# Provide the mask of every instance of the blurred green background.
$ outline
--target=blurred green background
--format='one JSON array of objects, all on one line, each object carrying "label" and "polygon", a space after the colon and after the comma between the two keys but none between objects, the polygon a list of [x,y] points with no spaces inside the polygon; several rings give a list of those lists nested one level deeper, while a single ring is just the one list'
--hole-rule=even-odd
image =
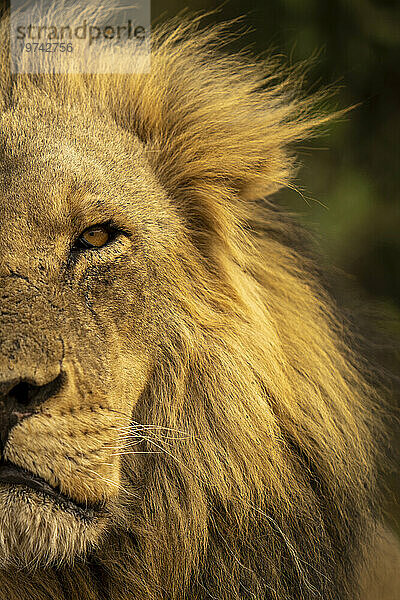
[{"label": "blurred green background", "polygon": [[[186,8],[189,12],[219,9],[205,21],[211,23],[244,16],[243,21],[232,29],[248,28],[232,49],[249,48],[253,54],[265,56],[271,50],[281,55],[282,61],[290,64],[316,57],[309,71],[305,86],[312,90],[331,85],[337,90],[332,101],[332,108],[356,107],[341,120],[329,126],[327,133],[315,140],[301,144],[296,150],[302,167],[298,174],[296,184],[301,191],[283,190],[277,194],[276,201],[291,208],[317,237],[324,262],[331,265],[350,291],[345,301],[371,313],[383,331],[382,341],[395,349],[388,353],[389,368],[396,372],[398,367],[395,354],[400,355],[400,189],[400,4],[397,0],[232,0],[219,4],[209,0],[152,0],[152,20],[158,22],[175,15]],[[400,456],[400,427],[393,435],[393,466],[388,469],[387,510],[390,519],[400,533],[400,482],[394,466]],[[399,388],[399,383],[394,382],[392,388]]]}]

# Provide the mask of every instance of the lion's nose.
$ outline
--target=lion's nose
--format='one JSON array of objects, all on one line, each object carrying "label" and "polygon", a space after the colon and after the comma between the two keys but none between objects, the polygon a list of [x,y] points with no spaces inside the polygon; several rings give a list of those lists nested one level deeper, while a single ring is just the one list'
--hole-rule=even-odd
[{"label": "lion's nose", "polygon": [[25,418],[31,416],[38,408],[41,404],[54,395],[61,389],[63,382],[63,374],[59,373],[44,384],[39,386],[35,381],[36,380],[19,378],[1,382],[0,385],[0,450],[2,451],[6,443],[11,430],[13,427]]},{"label": "lion's nose", "polygon": [[55,377],[49,377],[47,382],[43,384],[38,383],[32,379],[17,378],[9,381],[0,383],[0,401],[11,406],[23,407],[31,409],[35,408],[51,396],[55,394],[61,386],[62,374],[58,373]]}]

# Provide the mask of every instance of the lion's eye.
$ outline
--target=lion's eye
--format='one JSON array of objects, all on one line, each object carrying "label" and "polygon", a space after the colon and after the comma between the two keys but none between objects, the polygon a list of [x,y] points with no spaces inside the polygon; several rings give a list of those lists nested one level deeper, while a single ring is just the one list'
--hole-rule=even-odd
[{"label": "lion's eye", "polygon": [[113,236],[113,232],[108,225],[97,225],[87,229],[81,234],[76,243],[75,247],[79,249],[100,248],[104,246],[111,240]]}]

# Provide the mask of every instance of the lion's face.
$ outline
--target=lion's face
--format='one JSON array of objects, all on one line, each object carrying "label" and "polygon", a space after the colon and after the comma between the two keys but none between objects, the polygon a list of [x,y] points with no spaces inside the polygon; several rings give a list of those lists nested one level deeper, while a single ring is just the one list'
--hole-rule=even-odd
[{"label": "lion's face", "polygon": [[0,562],[13,564],[46,563],[68,560],[97,543],[108,523],[109,507],[116,503],[124,482],[121,473],[121,452],[134,407],[145,386],[154,363],[162,321],[155,275],[158,256],[169,253],[174,237],[173,217],[164,195],[142,157],[140,144],[100,119],[77,113],[52,113],[51,107],[43,107],[42,115],[35,107],[6,113],[2,119],[1,193],[0,210],[0,391],[1,453],[0,476]]}]

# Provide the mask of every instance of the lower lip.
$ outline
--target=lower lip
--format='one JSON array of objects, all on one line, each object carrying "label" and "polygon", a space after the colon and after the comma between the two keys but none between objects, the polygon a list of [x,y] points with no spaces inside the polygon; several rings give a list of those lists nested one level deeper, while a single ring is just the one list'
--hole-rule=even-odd
[{"label": "lower lip", "polygon": [[85,504],[80,504],[75,502],[51,486],[44,480],[40,477],[12,463],[4,461],[0,461],[0,484],[7,484],[11,486],[16,486],[24,488],[28,488],[40,494],[51,498],[64,509],[72,510],[74,514],[78,514],[82,518],[93,518],[101,513],[102,505],[93,505],[89,506]]}]

